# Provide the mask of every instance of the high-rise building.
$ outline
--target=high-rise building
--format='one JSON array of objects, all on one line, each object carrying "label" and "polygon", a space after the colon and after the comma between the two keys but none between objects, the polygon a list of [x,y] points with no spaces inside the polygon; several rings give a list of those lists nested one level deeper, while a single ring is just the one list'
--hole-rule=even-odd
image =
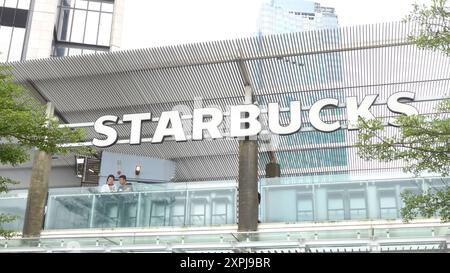
[{"label": "high-rise building", "polygon": [[0,0],[0,62],[10,62],[51,57],[52,56],[64,56],[86,54],[114,50],[120,46],[121,30],[123,11],[123,0],[38,0]]},{"label": "high-rise building", "polygon": [[258,24],[260,34],[270,34],[295,32],[328,28],[338,26],[338,20],[333,7],[323,7],[318,3],[302,0],[298,1],[292,0],[273,0],[269,3],[264,3],[261,8]]},{"label": "high-rise building", "polygon": [[[269,35],[300,32],[325,29],[333,29],[338,27],[338,19],[333,7],[323,7],[318,3],[301,0],[273,0],[269,3],[264,3],[261,8],[258,20],[258,33],[261,40],[260,47],[261,51],[265,50],[268,45],[263,42],[265,35]],[[292,80],[305,82],[311,86],[319,86],[329,81],[339,82],[342,77],[341,53],[332,53],[322,56],[313,54],[308,56],[297,56],[278,58],[275,64],[269,65],[263,61],[259,61],[255,72],[259,79],[255,88],[262,90],[271,90],[274,80],[280,85],[288,87],[292,85]],[[343,167],[348,164],[346,149],[334,149],[330,151],[326,149],[309,149],[300,151],[296,148],[285,150],[278,150],[275,143],[271,145],[281,168],[281,175],[289,174],[294,175],[309,175],[322,173],[325,166]],[[342,101],[343,93],[336,90],[317,90],[309,92],[301,92],[289,93],[282,96],[273,94],[259,99],[261,106],[271,102],[279,101],[284,107],[289,107],[289,103],[294,100],[300,100],[306,105],[311,106],[313,101],[327,97],[334,97]],[[285,142],[289,146],[295,147],[299,142],[317,145],[324,142],[345,142],[345,135],[341,129],[331,133],[313,132],[300,132],[281,138],[277,141]],[[340,37],[338,32],[330,32],[330,35],[322,36],[322,43],[331,46],[340,44]],[[272,160],[270,154],[263,154],[260,158],[260,168],[264,168],[265,163]],[[338,109],[327,115],[337,115],[342,110]],[[298,46],[308,43],[306,41],[298,41]],[[299,73],[291,74],[294,67]],[[318,162],[309,158],[321,158]],[[267,75],[273,75],[269,81]],[[305,173],[304,168],[310,171]],[[320,171],[309,172],[315,169]]]}]

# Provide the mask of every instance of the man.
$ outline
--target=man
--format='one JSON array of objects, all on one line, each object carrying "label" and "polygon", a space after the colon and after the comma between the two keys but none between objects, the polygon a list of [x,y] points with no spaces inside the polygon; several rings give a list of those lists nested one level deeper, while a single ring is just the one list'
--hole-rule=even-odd
[{"label": "man", "polygon": [[110,174],[107,178],[107,183],[104,185],[102,187],[100,191],[103,193],[110,192],[116,192],[117,190],[116,185],[115,187],[114,182],[115,178],[114,175]]},{"label": "man", "polygon": [[121,192],[129,192],[133,191],[132,185],[129,183],[127,183],[126,177],[125,175],[121,175],[119,178],[119,182],[120,184],[118,188],[118,191]]}]

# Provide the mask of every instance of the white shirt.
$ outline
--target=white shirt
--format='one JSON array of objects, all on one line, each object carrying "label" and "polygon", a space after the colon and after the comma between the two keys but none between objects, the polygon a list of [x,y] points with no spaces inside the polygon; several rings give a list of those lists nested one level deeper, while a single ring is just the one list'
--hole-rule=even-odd
[{"label": "white shirt", "polygon": [[114,185],[110,186],[107,184],[106,184],[102,186],[100,190],[100,192],[116,192],[117,190],[116,186]]}]

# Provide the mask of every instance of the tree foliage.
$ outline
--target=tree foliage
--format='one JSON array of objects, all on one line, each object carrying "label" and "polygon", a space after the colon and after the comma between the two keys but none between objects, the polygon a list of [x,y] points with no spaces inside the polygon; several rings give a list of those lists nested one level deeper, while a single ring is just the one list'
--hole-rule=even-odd
[{"label": "tree foliage", "polygon": [[[65,154],[71,152],[87,154],[92,153],[92,150],[88,148],[66,148],[61,146],[61,144],[78,142],[84,138],[84,131],[79,129],[74,130],[69,128],[59,128],[58,120],[55,118],[48,120],[46,113],[46,107],[41,105],[35,100],[19,85],[14,83],[9,69],[4,67],[0,67],[0,164],[8,164],[14,166],[25,162],[30,159],[30,151],[34,148],[44,151],[50,154]],[[12,233],[1,228],[1,223],[14,221],[15,217],[10,215],[0,214],[0,236],[4,237],[11,236]],[[0,192],[7,192],[9,186],[16,183],[10,179],[0,176]]]},{"label": "tree foliage", "polygon": [[403,218],[406,222],[410,221],[419,216],[429,218],[439,214],[442,221],[446,222],[450,222],[450,187],[447,186],[446,190],[441,190],[433,192],[429,192],[422,194],[416,195],[408,191],[402,192],[402,198],[405,204],[401,211]]},{"label": "tree foliage", "polygon": [[[448,176],[450,172],[450,121],[449,117],[450,107],[450,99],[444,99],[437,109],[436,114],[429,116],[420,115],[408,116],[401,116],[397,118],[397,124],[401,126],[397,135],[391,136],[381,135],[381,132],[385,131],[385,127],[380,119],[368,120],[360,119],[359,123],[361,130],[357,144],[359,157],[369,160],[378,160],[385,161],[402,160],[407,163],[404,171],[413,173],[417,175],[426,171]],[[408,37],[409,41],[421,48],[440,52],[450,57],[450,3],[446,0],[431,0],[430,6],[414,4],[412,12],[405,18],[404,22],[415,23],[418,27],[417,31]],[[410,192],[402,192],[402,198],[405,205],[401,210],[403,220],[407,222],[419,216],[428,218],[439,214],[442,221],[448,222],[450,202],[449,197],[449,187],[443,190],[431,191],[416,195]]]},{"label": "tree foliage", "polygon": [[446,0],[431,0],[431,6],[415,4],[413,6],[413,10],[405,19],[406,22],[416,23],[418,27],[417,33],[409,36],[409,40],[415,44],[420,48],[440,51],[449,56],[450,56],[450,3]]},{"label": "tree foliage", "polygon": [[368,120],[360,119],[359,122],[360,131],[356,145],[359,148],[358,155],[367,160],[378,160],[386,162],[397,160],[402,160],[406,162],[404,169],[405,172],[411,172],[417,175],[425,171],[437,173],[447,177],[450,173],[450,120],[447,113],[450,112],[450,99],[443,100],[437,108],[437,113],[428,116],[420,115],[407,116],[403,115],[395,119],[399,127],[397,134],[387,134],[382,119],[376,119]]},{"label": "tree foliage", "polygon": [[[427,116],[422,115],[404,116],[400,116],[395,120],[400,127],[395,135],[386,133],[385,127],[381,119],[364,120],[360,118],[359,123],[360,131],[356,145],[358,148],[358,155],[367,160],[378,160],[388,162],[396,160],[403,160],[406,164],[403,171],[414,173],[416,176],[423,172],[439,173],[443,176],[448,176],[450,173],[450,119],[448,118],[450,111],[450,98],[442,101],[435,114]],[[402,193],[402,198],[405,205],[401,210],[403,220],[407,222],[419,216],[428,218],[439,214],[443,221],[449,221],[449,209],[450,207],[449,190],[448,186],[446,189],[434,192],[431,191],[416,195],[410,192]]]}]

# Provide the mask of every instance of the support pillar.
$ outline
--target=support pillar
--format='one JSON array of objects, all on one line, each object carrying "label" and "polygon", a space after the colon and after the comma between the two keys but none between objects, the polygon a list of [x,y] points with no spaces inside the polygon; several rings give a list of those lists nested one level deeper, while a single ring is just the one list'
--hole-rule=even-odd
[{"label": "support pillar", "polygon": [[[256,231],[258,227],[258,211],[259,207],[258,200],[258,149],[257,136],[252,137],[247,137],[244,139],[239,141],[239,162],[238,195],[238,231]],[[253,104],[253,96],[251,87],[247,84],[245,87],[245,104]]]},{"label": "support pillar", "polygon": [[239,201],[238,208],[239,206],[238,231],[256,231],[258,224],[258,150],[257,140],[241,140],[239,146]]}]

